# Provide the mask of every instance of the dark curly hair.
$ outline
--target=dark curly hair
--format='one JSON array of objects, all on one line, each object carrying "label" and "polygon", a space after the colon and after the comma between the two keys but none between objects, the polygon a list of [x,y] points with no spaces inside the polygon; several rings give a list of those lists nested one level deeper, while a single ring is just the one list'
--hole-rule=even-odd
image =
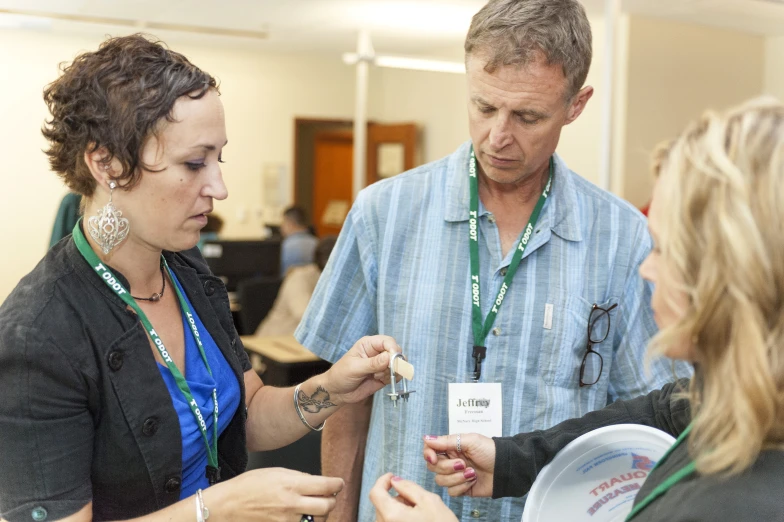
[{"label": "dark curly hair", "polygon": [[50,144],[47,153],[52,168],[73,191],[88,197],[92,197],[96,183],[84,160],[84,153],[104,149],[109,153],[100,160],[106,165],[116,157],[122,165],[122,173],[114,177],[126,191],[138,183],[143,170],[151,170],[140,160],[140,153],[147,139],[156,134],[160,120],[173,121],[171,111],[177,99],[186,95],[194,99],[202,98],[211,88],[219,89],[215,78],[196,67],[184,56],[168,49],[160,40],[140,34],[111,38],[103,42],[97,51],[82,53],[70,64],[60,64],[63,74],[44,89],[44,99],[52,116],[41,130]]}]

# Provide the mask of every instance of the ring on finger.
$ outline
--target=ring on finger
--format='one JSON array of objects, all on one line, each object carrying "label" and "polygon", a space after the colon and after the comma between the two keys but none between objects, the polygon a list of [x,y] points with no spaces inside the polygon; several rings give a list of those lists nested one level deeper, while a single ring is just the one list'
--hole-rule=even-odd
[{"label": "ring on finger", "polygon": [[458,453],[462,453],[461,446],[461,434],[457,434],[456,441],[456,450]]}]

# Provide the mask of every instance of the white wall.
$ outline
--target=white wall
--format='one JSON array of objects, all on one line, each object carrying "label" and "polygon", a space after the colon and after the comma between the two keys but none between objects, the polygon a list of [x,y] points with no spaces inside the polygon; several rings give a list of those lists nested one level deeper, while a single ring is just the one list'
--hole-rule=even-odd
[{"label": "white wall", "polygon": [[[261,172],[266,163],[281,164],[291,174],[293,155],[293,124],[295,116],[350,119],[353,114],[354,84],[353,70],[343,64],[337,56],[271,54],[255,51],[170,44],[173,48],[189,57],[194,63],[220,79],[223,102],[225,106],[229,143],[224,152],[224,174],[230,194],[228,201],[216,202],[216,211],[226,218],[226,236],[260,236],[262,223],[257,214],[262,198]],[[58,76],[57,63],[71,59],[84,49],[96,49],[102,38],[33,32],[0,30],[0,73],[5,80],[0,85],[0,155],[3,159],[3,167],[0,171],[0,186],[4,187],[0,212],[4,240],[3,269],[0,273],[0,302],[4,299],[24,274],[30,271],[46,251],[56,210],[65,189],[58,177],[51,172],[42,149],[47,146],[39,130],[48,113],[42,99],[42,88]],[[241,223],[236,217],[244,209],[246,221]]]},{"label": "white wall", "polygon": [[592,64],[585,84],[594,87],[594,94],[583,112],[577,120],[564,128],[557,151],[572,170],[595,184],[599,184],[600,150],[602,135],[602,119],[604,88],[605,61],[604,57],[606,32],[603,18],[589,17],[592,29],[593,51]]},{"label": "white wall", "polygon": [[466,77],[462,74],[415,71],[385,68],[374,69],[369,88],[369,117],[375,121],[386,123],[411,122],[419,125],[421,136],[421,162],[424,163],[436,160],[451,153],[462,143],[468,139],[468,125],[466,101]]},{"label": "white wall", "polygon": [[764,85],[765,93],[772,95],[784,102],[784,36],[766,38],[765,51],[765,78]]},{"label": "white wall", "polygon": [[[707,106],[723,107],[762,92],[764,76],[767,91],[784,99],[784,38],[765,40],[746,34],[655,20],[625,18],[618,39],[621,73],[615,85],[614,189],[637,205],[645,203],[650,189],[646,154],[657,140],[672,135]],[[354,68],[344,65],[337,55],[288,54],[170,41],[171,46],[220,79],[229,137],[224,171],[230,194],[228,201],[216,203],[216,209],[225,219],[227,237],[257,237],[261,233],[262,172],[266,165],[281,166],[286,173],[284,193],[292,197],[293,129],[294,117],[352,119],[354,108]],[[14,79],[0,83],[0,154],[5,159],[0,178],[4,190],[0,214],[5,234],[4,270],[0,274],[0,302],[45,253],[56,208],[66,189],[50,170],[42,150],[46,145],[39,130],[47,114],[41,96],[43,86],[57,77],[57,63],[70,60],[82,50],[95,49],[103,38],[64,34],[0,30],[0,75]],[[468,138],[465,79],[463,75],[383,69],[371,69],[369,118],[382,122],[417,122],[423,129],[422,161],[433,161],[448,154]],[[558,151],[573,170],[596,183],[599,176],[605,28],[602,18],[592,18],[595,54],[587,82],[596,92],[580,119],[564,129]],[[245,213],[244,223],[237,217]]]},{"label": "white wall", "polygon": [[[338,56],[276,53],[168,40],[172,48],[188,56],[194,63],[219,78],[226,113],[229,144],[225,150],[224,174],[230,194],[229,199],[214,206],[225,220],[224,234],[228,237],[257,237],[261,232],[262,172],[266,165],[279,166],[286,172],[284,194],[292,195],[294,117],[352,119],[354,108],[354,68],[344,65]],[[82,51],[95,49],[103,38],[72,33],[0,30],[0,72],[11,74],[14,80],[0,85],[0,153],[5,160],[0,179],[5,190],[0,211],[0,222],[5,223],[6,256],[0,279],[1,302],[25,273],[29,272],[46,251],[54,215],[65,188],[57,176],[50,172],[43,150],[47,145],[39,130],[47,114],[41,95],[44,86],[58,76],[57,63],[70,61]],[[371,70],[369,116],[378,122],[417,122],[423,129],[422,161],[432,161],[448,154],[468,138],[465,76],[452,74],[382,69]],[[565,129],[559,150],[574,170],[595,181],[597,175],[600,87],[603,31],[601,21],[593,20],[596,51],[589,80],[597,89],[597,95],[577,122]]]},{"label": "white wall", "polygon": [[649,171],[649,153],[658,143],[676,136],[686,125],[707,109],[722,110],[763,93],[765,42],[763,37],[743,32],[669,21],[660,19],[632,16],[629,21],[625,145],[623,197],[639,207],[646,204],[650,197],[653,181]]}]

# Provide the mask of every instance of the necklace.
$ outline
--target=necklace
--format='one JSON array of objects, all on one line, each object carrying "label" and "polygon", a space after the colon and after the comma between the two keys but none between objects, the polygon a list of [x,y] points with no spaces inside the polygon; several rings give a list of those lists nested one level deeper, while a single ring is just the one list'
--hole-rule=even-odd
[{"label": "necklace", "polygon": [[162,279],[162,290],[158,293],[154,293],[148,298],[144,298],[136,297],[131,295],[132,298],[138,301],[138,300],[154,302],[158,302],[163,296],[165,290],[166,284],[166,280],[164,272],[164,267],[162,263],[160,268]]}]

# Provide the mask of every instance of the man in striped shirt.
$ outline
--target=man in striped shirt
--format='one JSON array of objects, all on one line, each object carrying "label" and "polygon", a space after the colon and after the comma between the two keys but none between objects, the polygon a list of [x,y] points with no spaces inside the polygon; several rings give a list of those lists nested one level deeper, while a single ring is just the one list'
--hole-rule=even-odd
[{"label": "man in striped shirt", "polygon": [[562,127],[577,119],[594,91],[584,84],[591,60],[591,30],[583,8],[576,0],[491,0],[473,19],[465,44],[467,69],[470,140],[449,156],[366,188],[356,199],[296,336],[302,344],[326,360],[336,361],[360,336],[379,333],[394,337],[416,369],[414,396],[396,409],[382,391],[371,402],[340,410],[323,431],[322,473],[346,478],[346,487],[330,520],[367,522],[375,519],[367,494],[378,477],[389,470],[441,495],[460,520],[520,520],[525,499],[452,499],[436,484],[421,458],[422,435],[448,433],[448,385],[475,381],[502,384],[503,436],[543,429],[621,398],[630,398],[658,388],[674,378],[670,364],[654,360],[646,373],[644,354],[647,341],[656,330],[649,304],[651,289],[636,272],[652,245],[644,218],[635,208],[574,174],[555,152]]}]

